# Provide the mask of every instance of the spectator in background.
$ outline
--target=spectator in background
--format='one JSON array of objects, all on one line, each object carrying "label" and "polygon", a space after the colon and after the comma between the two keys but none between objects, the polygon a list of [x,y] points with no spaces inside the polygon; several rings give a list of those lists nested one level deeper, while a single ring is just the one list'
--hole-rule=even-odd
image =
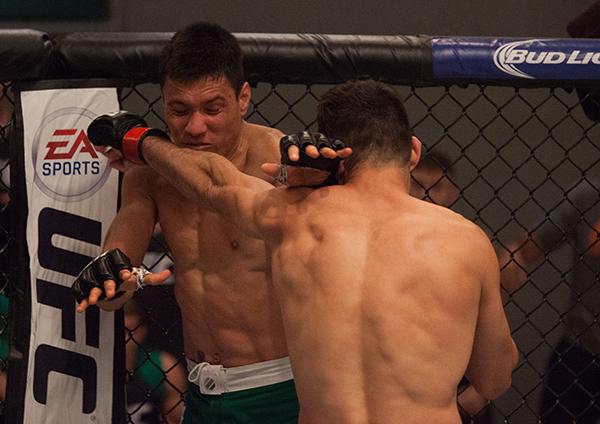
[{"label": "spectator in background", "polygon": [[437,152],[425,155],[420,161],[417,167],[412,172],[412,182],[410,188],[410,194],[415,197],[443,206],[448,207],[452,206],[458,199],[460,194],[457,187],[450,179],[453,173],[452,165],[446,156]]},{"label": "spectator in background", "polygon": [[600,421],[600,363],[597,358],[600,354],[600,325],[598,321],[600,314],[600,194],[598,181],[581,180],[573,189],[567,190],[567,196],[533,233],[522,235],[508,247],[511,257],[501,258],[500,264],[505,263],[502,273],[502,285],[512,293],[528,280],[527,270],[537,268],[551,252],[566,244],[572,247],[572,267],[567,276],[568,281],[560,281],[570,288],[571,295],[564,321],[566,331],[552,353],[545,375],[544,391],[540,413],[541,422],[545,424],[560,424],[574,422],[581,424],[594,424]]},{"label": "spectator in background", "polygon": [[[600,314],[600,191],[600,181],[584,178],[566,191],[566,196],[549,214],[533,233],[521,234],[508,248],[510,258],[507,252],[500,262],[505,265],[502,271],[502,286],[510,292],[514,292],[528,280],[527,272],[543,262],[550,253],[566,244],[571,247],[572,266],[566,277],[556,282],[569,286],[571,296],[563,319],[565,331],[553,351],[544,375],[545,382],[539,417],[542,424],[559,424],[575,422],[579,424],[595,424],[600,422],[600,364],[597,359],[600,354],[600,325],[598,321]],[[573,38],[600,38],[600,1],[596,1],[568,24],[567,31]],[[600,91],[596,88],[578,88],[577,92],[581,100],[581,106],[589,119],[600,121]]]}]

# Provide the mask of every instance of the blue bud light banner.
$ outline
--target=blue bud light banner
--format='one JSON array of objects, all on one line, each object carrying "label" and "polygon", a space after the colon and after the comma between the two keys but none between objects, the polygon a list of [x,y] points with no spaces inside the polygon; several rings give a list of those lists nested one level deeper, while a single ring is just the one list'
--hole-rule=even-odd
[{"label": "blue bud light banner", "polygon": [[31,325],[23,417],[23,424],[57,423],[72,424],[118,422],[114,410],[124,392],[122,384],[115,381],[116,346],[124,340],[118,340],[118,324],[116,314],[92,307],[82,314],[77,314],[70,287],[75,277],[87,263],[101,252],[102,241],[117,210],[118,173],[110,168],[108,162],[91,144],[86,133],[89,123],[100,114],[116,112],[119,108],[116,88],[69,88],[20,91],[28,213],[26,239],[30,258],[31,308]]},{"label": "blue bud light banner", "polygon": [[432,39],[433,77],[437,79],[455,79],[468,78],[495,79],[562,80],[566,79],[581,80],[591,80],[600,78],[600,40],[588,39],[517,39],[478,37],[437,37]]}]

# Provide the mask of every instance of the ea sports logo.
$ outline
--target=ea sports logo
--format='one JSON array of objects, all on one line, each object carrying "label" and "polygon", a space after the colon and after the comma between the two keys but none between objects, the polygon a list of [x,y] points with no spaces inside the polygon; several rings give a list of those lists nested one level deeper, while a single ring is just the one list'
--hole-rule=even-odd
[{"label": "ea sports logo", "polygon": [[36,185],[48,196],[62,201],[79,201],[89,197],[102,187],[109,175],[111,169],[106,158],[97,152],[87,137],[86,130],[89,124],[97,115],[86,109],[69,107],[58,110],[44,117],[34,137],[32,149],[32,158],[35,175],[34,180]]}]

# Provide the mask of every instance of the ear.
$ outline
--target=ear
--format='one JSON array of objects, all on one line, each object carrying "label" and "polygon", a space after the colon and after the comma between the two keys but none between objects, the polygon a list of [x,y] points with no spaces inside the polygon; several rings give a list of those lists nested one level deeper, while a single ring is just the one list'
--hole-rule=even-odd
[{"label": "ear", "polygon": [[413,136],[412,135],[411,144],[411,150],[409,166],[410,170],[412,172],[417,165],[420,159],[421,155],[421,151],[422,145],[420,141],[417,137]]},{"label": "ear", "polygon": [[251,96],[251,89],[248,83],[244,82],[241,88],[238,98],[240,113],[243,118],[246,114],[249,108]]},{"label": "ear", "polygon": [[344,160],[343,160],[341,161],[340,161],[338,169],[337,176],[339,184],[344,184],[345,180],[345,169]]}]

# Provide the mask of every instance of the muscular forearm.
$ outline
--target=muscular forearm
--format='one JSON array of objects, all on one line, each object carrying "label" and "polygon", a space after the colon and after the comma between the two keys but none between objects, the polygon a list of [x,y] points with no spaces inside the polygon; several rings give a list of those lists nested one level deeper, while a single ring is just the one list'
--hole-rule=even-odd
[{"label": "muscular forearm", "polygon": [[107,233],[103,242],[102,251],[118,248],[128,256],[133,266],[140,266],[149,244],[155,227],[155,217],[154,204],[147,198],[136,193],[132,193],[138,197],[133,198],[128,186],[129,182],[125,180],[122,200],[122,205],[117,215],[114,219]]},{"label": "muscular forearm", "polygon": [[272,188],[270,184],[258,178],[244,174],[233,164],[223,156],[213,153],[178,147],[168,141],[150,136],[143,144],[142,148],[144,159],[152,168],[170,182],[172,186],[184,196],[204,208],[218,213],[225,219],[237,225],[243,232],[252,237],[260,237],[261,233],[257,225],[258,197]]},{"label": "muscular forearm", "polygon": [[188,198],[200,202],[206,207],[210,207],[210,193],[215,186],[223,186],[233,183],[235,174],[238,170],[226,159],[216,154],[207,152],[200,152],[185,148],[177,147],[172,143],[156,137],[150,137],[144,142],[143,149],[144,159],[154,170],[166,179],[182,194]]},{"label": "muscular forearm", "polygon": [[[137,167],[128,171],[124,177],[121,190],[122,200],[120,208],[105,236],[102,247],[102,253],[117,249],[126,257],[126,268],[132,266],[139,267],[142,263],[154,230],[156,219],[156,211],[154,201],[149,194],[148,175],[154,175],[148,168]],[[112,299],[107,291],[107,299],[98,302],[98,306],[106,310],[117,310],[133,296],[133,288],[138,285],[124,284],[120,281],[115,281],[115,288],[119,293]]]},{"label": "muscular forearm", "polygon": [[[124,230],[120,230],[121,226],[117,225],[113,225],[109,230],[102,246],[102,252],[117,248],[126,254],[130,259],[133,266],[140,266],[142,262],[151,238],[152,232],[142,228],[136,225],[132,232],[130,228]],[[130,227],[138,223],[134,221],[130,221]],[[114,223],[118,223],[118,216]]]}]

